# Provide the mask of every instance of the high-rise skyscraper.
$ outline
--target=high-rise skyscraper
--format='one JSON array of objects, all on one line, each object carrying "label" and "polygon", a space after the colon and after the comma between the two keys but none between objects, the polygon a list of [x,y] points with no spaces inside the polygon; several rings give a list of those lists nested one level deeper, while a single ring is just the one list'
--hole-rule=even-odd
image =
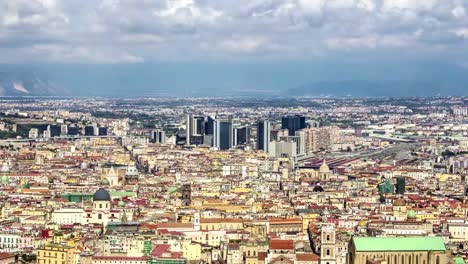
[{"label": "high-rise skyscraper", "polygon": [[107,136],[107,127],[98,127],[98,135],[101,136]]},{"label": "high-rise skyscraper", "polygon": [[57,125],[50,125],[49,124],[48,129],[50,132],[50,137],[56,137],[60,136],[61,132],[61,126]]},{"label": "high-rise skyscraper", "polygon": [[223,150],[231,149],[233,141],[233,136],[232,121],[229,119],[216,119],[214,122],[214,135],[213,146],[218,149]]},{"label": "high-rise skyscraper", "polygon": [[333,144],[336,142],[339,128],[334,126],[326,126],[328,127],[314,128],[308,128],[297,131],[295,136],[299,138],[298,145],[298,154],[304,154],[328,149]]},{"label": "high-rise skyscraper", "polygon": [[247,143],[248,137],[248,128],[246,127],[237,127],[236,129],[235,127],[233,133],[234,131],[233,140],[234,140],[233,145],[237,146],[238,145],[242,145]]},{"label": "high-rise skyscraper", "polygon": [[191,145],[198,145],[203,144],[203,136],[205,132],[205,124],[204,117],[202,116],[194,116],[190,114],[188,116],[187,114],[186,129],[186,144]]},{"label": "high-rise skyscraper", "polygon": [[294,136],[296,131],[301,129],[306,128],[306,121],[304,116],[298,115],[294,115],[296,116],[288,116],[282,117],[282,129],[288,129],[289,133],[290,136]]},{"label": "high-rise skyscraper", "polygon": [[95,131],[93,130],[95,130],[94,126],[86,126],[84,129],[84,135],[87,136],[93,136],[95,135]]},{"label": "high-rise skyscraper", "polygon": [[214,119],[210,116],[209,115],[206,119],[205,126],[205,134],[208,135],[213,135],[214,129]]},{"label": "high-rise skyscraper", "polygon": [[69,135],[75,136],[80,134],[80,132],[78,128],[79,127],[68,127],[67,132],[68,136]]},{"label": "high-rise skyscraper", "polygon": [[257,148],[258,150],[262,150],[268,152],[269,150],[270,137],[271,129],[270,122],[268,121],[260,121],[257,125]]},{"label": "high-rise skyscraper", "polygon": [[158,129],[156,130],[151,131],[150,138],[153,143],[165,144],[165,132],[162,130]]}]

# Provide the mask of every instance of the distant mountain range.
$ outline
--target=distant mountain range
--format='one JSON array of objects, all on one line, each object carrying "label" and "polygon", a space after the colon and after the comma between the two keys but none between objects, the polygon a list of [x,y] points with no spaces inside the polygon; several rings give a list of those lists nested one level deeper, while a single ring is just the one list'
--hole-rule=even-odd
[{"label": "distant mountain range", "polygon": [[37,73],[29,71],[0,71],[0,96],[48,96],[65,95],[67,94],[66,89],[62,89],[49,80],[45,78],[38,75]]},{"label": "distant mountain range", "polygon": [[288,63],[240,64],[213,64],[205,63],[197,64],[168,63],[164,64],[118,64],[112,65],[88,64],[0,65],[0,96],[106,96],[129,97],[217,97],[244,96],[257,98],[299,96],[376,97],[390,97],[456,95],[468,96],[468,69],[454,65],[418,64],[402,66],[390,65],[384,69],[368,65],[352,67],[344,64],[333,65]]},{"label": "distant mountain range", "polygon": [[402,96],[429,96],[452,95],[467,95],[468,85],[465,83],[457,83],[449,81],[418,81],[414,80],[406,81],[375,81],[353,80],[347,81],[326,81],[316,82],[289,89],[284,93],[293,96],[335,96],[344,97],[348,96],[357,97],[372,97],[393,96],[397,97]]}]

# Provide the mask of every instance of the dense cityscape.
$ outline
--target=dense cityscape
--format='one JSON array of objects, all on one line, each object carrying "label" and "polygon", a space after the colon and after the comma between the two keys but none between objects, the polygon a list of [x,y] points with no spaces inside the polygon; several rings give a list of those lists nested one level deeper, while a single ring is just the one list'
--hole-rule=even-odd
[{"label": "dense cityscape", "polygon": [[462,264],[468,256],[468,97],[398,98],[351,98],[311,97],[259,99],[255,98],[89,98],[5,97],[0,99],[0,144],[1,174],[0,263],[79,264],[154,264],[216,263],[277,264],[289,263],[346,264]]}]

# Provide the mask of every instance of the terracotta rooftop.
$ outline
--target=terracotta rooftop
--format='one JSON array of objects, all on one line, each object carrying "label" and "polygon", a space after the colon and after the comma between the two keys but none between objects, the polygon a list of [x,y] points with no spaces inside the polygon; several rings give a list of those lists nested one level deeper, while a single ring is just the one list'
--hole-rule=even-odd
[{"label": "terracotta rooftop", "polygon": [[0,252],[0,260],[4,260],[10,258],[14,258],[14,254],[13,254],[6,252]]},{"label": "terracotta rooftop", "polygon": [[311,253],[299,253],[297,254],[296,255],[296,260],[299,261],[319,261],[320,259],[320,258],[317,254]]},{"label": "terracotta rooftop", "polygon": [[275,240],[270,240],[270,244],[269,248],[273,250],[294,250],[294,242],[293,240],[289,240],[273,239]]}]

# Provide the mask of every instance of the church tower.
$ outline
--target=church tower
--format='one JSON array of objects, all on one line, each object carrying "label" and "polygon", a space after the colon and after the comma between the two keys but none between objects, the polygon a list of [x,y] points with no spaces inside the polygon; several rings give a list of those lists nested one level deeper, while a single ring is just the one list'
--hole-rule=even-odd
[{"label": "church tower", "polygon": [[333,224],[327,224],[322,227],[321,232],[321,242],[320,263],[323,264],[336,264],[336,231]]},{"label": "church tower", "polygon": [[118,186],[119,184],[119,180],[118,173],[113,169],[115,168],[111,167],[108,172],[106,177],[108,181],[110,186]]},{"label": "church tower", "polygon": [[322,181],[328,181],[330,178],[330,170],[328,165],[327,164],[325,159],[323,159],[323,162],[319,169],[318,175],[319,173],[319,179]]},{"label": "church tower", "polygon": [[191,185],[189,184],[184,184],[181,189],[181,192],[182,206],[190,206],[191,202]]},{"label": "church tower", "polygon": [[195,212],[193,215],[193,217],[192,222],[195,230],[200,230],[200,214],[199,212]]}]

